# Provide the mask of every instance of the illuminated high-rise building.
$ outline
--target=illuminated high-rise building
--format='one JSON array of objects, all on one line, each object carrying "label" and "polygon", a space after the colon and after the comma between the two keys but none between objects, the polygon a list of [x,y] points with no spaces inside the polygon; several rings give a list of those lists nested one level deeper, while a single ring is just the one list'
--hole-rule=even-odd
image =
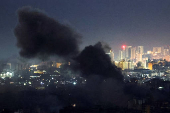
[{"label": "illuminated high-rise building", "polygon": [[161,49],[163,48],[159,47],[153,47],[153,53],[161,53]]},{"label": "illuminated high-rise building", "polygon": [[137,52],[136,59],[137,62],[142,61],[142,54],[138,53]]},{"label": "illuminated high-rise building", "polygon": [[169,50],[170,52],[170,46],[163,46],[161,52],[162,50],[162,55],[164,55],[165,56],[170,54]]},{"label": "illuminated high-rise building", "polygon": [[111,60],[112,63],[114,60],[114,54],[112,50],[111,50],[107,53],[105,54],[108,54],[110,56]]},{"label": "illuminated high-rise building", "polygon": [[136,47],[133,47],[131,50],[131,60],[135,60],[136,58]]},{"label": "illuminated high-rise building", "polygon": [[167,60],[165,61],[170,61],[170,46],[167,45],[162,47],[162,51],[163,59]]},{"label": "illuminated high-rise building", "polygon": [[119,50],[119,58],[117,59],[122,60],[123,58],[123,51],[121,50]]},{"label": "illuminated high-rise building", "polygon": [[114,60],[114,53],[111,49],[110,51],[110,56],[112,63]]},{"label": "illuminated high-rise building", "polygon": [[132,46],[126,46],[125,51],[125,57],[128,59],[132,58],[131,57]]},{"label": "illuminated high-rise building", "polygon": [[125,49],[126,51],[126,46],[124,44],[122,47],[122,59],[125,59],[126,58]]},{"label": "illuminated high-rise building", "polygon": [[162,58],[169,62],[170,60],[170,55],[166,55]]},{"label": "illuminated high-rise building", "polygon": [[164,49],[163,52],[164,57],[165,56],[169,55],[169,49]]},{"label": "illuminated high-rise building", "polygon": [[137,46],[136,57],[137,55],[136,60],[137,62],[142,61],[142,56],[144,52],[143,46]]},{"label": "illuminated high-rise building", "polygon": [[136,52],[143,55],[144,51],[144,47],[142,46],[137,46],[137,51]]},{"label": "illuminated high-rise building", "polygon": [[133,69],[132,63],[133,62],[129,61],[122,60],[116,65],[123,70],[126,69]]}]

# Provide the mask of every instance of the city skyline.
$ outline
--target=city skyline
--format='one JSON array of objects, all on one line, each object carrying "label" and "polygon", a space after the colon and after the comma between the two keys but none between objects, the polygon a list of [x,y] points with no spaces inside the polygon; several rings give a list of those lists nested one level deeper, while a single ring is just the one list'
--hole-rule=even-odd
[{"label": "city skyline", "polygon": [[17,24],[17,18],[16,11],[20,8],[24,6],[30,6],[34,8],[38,8],[44,12],[49,16],[55,19],[64,24],[67,24],[81,35],[82,35],[82,44],[80,44],[80,51],[86,46],[93,45],[99,41],[103,41],[109,44],[116,54],[123,44],[130,45],[134,46],[141,45],[145,47],[145,49],[149,49],[155,46],[158,47],[162,45],[169,45],[170,41],[169,40],[170,35],[169,30],[170,23],[169,18],[170,18],[169,11],[170,11],[169,7],[170,1],[168,0],[161,1],[157,0],[129,0],[115,1],[111,0],[107,1],[99,0],[88,1],[82,0],[65,1],[61,0],[55,1],[56,0],[48,1],[43,0],[40,2],[36,2],[32,0],[23,2],[20,0],[15,1],[11,0],[6,1],[4,0],[1,3],[1,8],[0,12],[1,16],[0,23],[1,24],[0,33],[1,40],[0,45],[1,58],[5,58],[10,57],[14,55],[18,55],[19,50],[16,46],[16,39],[13,33],[13,31]]},{"label": "city skyline", "polygon": [[[169,45],[159,46],[160,47],[156,46],[150,48],[152,49],[145,49],[145,47],[143,46],[139,46],[125,45],[121,45],[123,46],[119,46],[122,48],[116,51],[119,51],[119,54],[115,56],[116,61],[117,60],[120,60],[120,53],[121,54],[122,54],[123,58],[121,58],[121,59],[125,59],[126,58],[130,59],[129,55],[130,57],[132,54],[141,53],[139,52],[137,51],[139,51],[138,48],[142,47],[142,51],[141,54],[143,55],[146,54],[157,54],[161,53],[163,55],[164,54],[165,56],[166,53],[165,52],[167,51],[167,55],[169,55],[169,51],[170,47]],[[122,53],[120,52],[123,52],[124,50],[124,53]],[[134,55],[133,56],[134,58]]]},{"label": "city skyline", "polygon": [[[106,0],[49,0],[51,1],[41,0],[37,1],[33,0],[2,0],[0,6],[0,54],[0,112],[5,113],[26,113],[66,113],[70,112],[79,113],[116,112],[125,113],[141,113],[145,112],[150,113],[158,113],[170,112],[170,39],[170,12],[170,0]],[[118,55],[118,59],[113,59],[117,57]]]}]

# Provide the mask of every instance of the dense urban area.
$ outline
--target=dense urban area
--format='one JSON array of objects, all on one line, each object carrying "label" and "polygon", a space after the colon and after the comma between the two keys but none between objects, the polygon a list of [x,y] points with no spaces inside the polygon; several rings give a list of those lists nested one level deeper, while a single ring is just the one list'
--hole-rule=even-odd
[{"label": "dense urban area", "polygon": [[0,3],[0,56],[0,113],[170,113],[170,38],[170,12],[170,0],[79,0],[41,0],[37,1],[33,0],[1,0]]},{"label": "dense urban area", "polygon": [[[123,113],[125,111],[129,113],[135,112],[148,113],[163,112],[165,113],[170,111],[169,95],[170,91],[170,73],[169,50],[169,46],[163,47],[154,47],[152,51],[147,51],[147,53],[144,53],[143,46],[140,46],[133,48],[130,46],[124,46],[120,52],[119,61],[114,61],[114,53],[111,51],[104,53],[110,57],[112,65],[116,65],[118,70],[123,74],[124,80],[123,84],[125,85],[124,93],[130,96],[124,100],[118,100],[118,102],[123,102],[121,107],[111,103],[109,107],[107,102],[100,105],[98,102],[92,103],[96,106],[92,106],[88,100],[82,100],[81,94],[80,94],[82,90],[87,90],[86,87],[88,81],[78,73],[71,69],[72,64],[73,63],[59,60],[35,61],[30,62],[24,58],[18,57],[15,59],[11,59],[7,62],[1,60],[0,87],[0,95],[1,100],[0,107],[2,113],[6,112],[25,113],[34,113],[32,112],[40,113],[45,112],[76,113],[81,112],[85,113],[100,112],[102,113],[107,112],[114,112],[118,111]],[[119,83],[116,85],[112,83],[110,84],[105,84],[115,89],[120,88]],[[112,92],[110,93],[114,95],[107,95],[110,96],[116,96]],[[96,81],[97,81],[97,78],[92,78]],[[108,82],[107,79],[104,79],[105,82]],[[87,96],[85,93],[83,96]],[[82,106],[86,105],[86,108]],[[79,100],[81,97],[81,101]]]}]

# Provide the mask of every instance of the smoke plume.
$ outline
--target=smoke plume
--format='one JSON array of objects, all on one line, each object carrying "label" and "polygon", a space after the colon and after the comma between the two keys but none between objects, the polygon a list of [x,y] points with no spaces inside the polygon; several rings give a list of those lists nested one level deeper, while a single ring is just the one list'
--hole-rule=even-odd
[{"label": "smoke plume", "polygon": [[46,57],[50,56],[55,55],[63,57],[69,57],[74,55],[78,53],[78,44],[80,37],[77,33],[76,33],[69,27],[60,23],[52,18],[49,17],[45,14],[40,11],[41,10],[34,9],[30,7],[23,7],[17,11],[19,21],[18,24],[14,30],[14,33],[17,39],[17,45],[20,49],[20,55],[23,57],[27,58]]},{"label": "smoke plume", "polygon": [[86,78],[91,75],[99,75],[104,78],[114,78],[118,80],[123,81],[123,77],[119,71],[118,70],[116,66],[111,63],[111,59],[110,58],[105,52],[103,47],[107,47],[104,45],[103,46],[101,42],[99,42],[93,46],[91,45],[86,47],[79,55],[76,60],[79,64],[79,67],[84,77],[86,77]]},{"label": "smoke plume", "polygon": [[76,100],[81,102],[79,103],[85,102],[85,105],[89,104],[94,105],[102,103],[105,104],[110,103],[114,105],[119,102],[120,106],[125,105],[122,101],[120,103],[119,99],[125,97],[125,101],[127,96],[124,96],[123,87],[124,87],[123,80],[123,76],[117,67],[111,63],[111,59],[107,53],[110,52],[111,49],[107,44],[99,42],[97,44],[88,46],[80,53],[78,53],[78,45],[80,37],[79,35],[75,33],[72,29],[65,25],[61,24],[55,20],[49,17],[40,11],[29,7],[25,7],[18,10],[18,14],[19,22],[14,31],[15,35],[17,38],[17,45],[20,49],[20,56],[27,58],[39,58],[51,56],[56,55],[61,57],[68,58],[74,57],[74,59],[69,59],[74,63],[70,63],[72,67],[76,67],[76,71],[80,72],[84,78],[87,78],[86,88],[85,86],[83,89],[76,89],[72,94],[76,96],[72,98]]}]

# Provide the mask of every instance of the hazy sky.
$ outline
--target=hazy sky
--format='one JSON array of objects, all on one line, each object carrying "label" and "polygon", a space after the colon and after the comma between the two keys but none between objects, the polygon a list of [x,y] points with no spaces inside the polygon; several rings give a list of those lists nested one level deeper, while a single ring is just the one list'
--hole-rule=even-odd
[{"label": "hazy sky", "polygon": [[135,46],[139,45],[144,46],[144,49],[151,49],[151,47],[156,46],[170,45],[170,0],[0,0],[0,40],[0,58],[10,57],[13,55],[18,55],[18,49],[16,46],[16,39],[13,33],[13,29],[14,29],[17,23],[17,16],[16,12],[18,8],[25,6],[31,6],[34,8],[38,8],[42,10],[49,16],[54,18],[60,22],[66,24],[68,24],[79,33],[83,36],[82,40],[81,49],[88,45],[93,44],[99,41],[103,41],[108,43],[116,53],[120,49],[122,44],[125,44]]}]

